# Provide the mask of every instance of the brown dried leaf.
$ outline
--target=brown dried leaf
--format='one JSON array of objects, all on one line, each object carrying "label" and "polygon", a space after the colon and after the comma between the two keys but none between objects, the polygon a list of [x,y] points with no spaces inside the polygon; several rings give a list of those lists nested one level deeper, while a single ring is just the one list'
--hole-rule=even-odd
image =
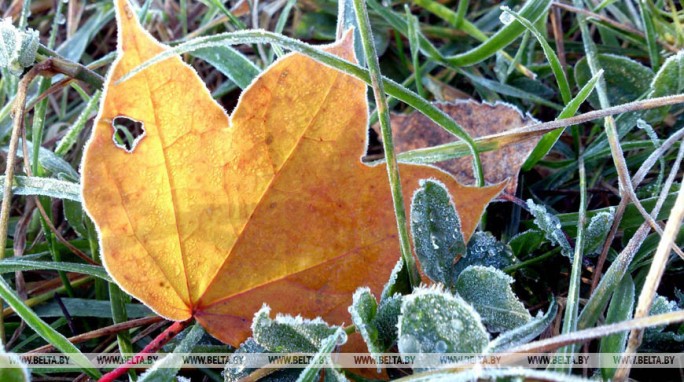
[{"label": "brown dried leaf", "polygon": [[[439,103],[435,105],[448,114],[474,138],[501,133],[520,127],[539,122],[529,115],[523,115],[516,107],[503,103],[488,104],[469,100],[449,103]],[[391,122],[395,148],[400,152],[435,146],[460,140],[443,129],[419,112],[403,115],[392,115]],[[540,138],[536,137],[495,150],[480,154],[485,180],[489,184],[496,184],[509,178],[510,180],[504,191],[515,195],[519,170]],[[471,157],[464,157],[436,163],[435,165],[455,176],[458,181],[464,184],[474,184]],[[375,125],[374,129],[379,132],[379,126]]]}]

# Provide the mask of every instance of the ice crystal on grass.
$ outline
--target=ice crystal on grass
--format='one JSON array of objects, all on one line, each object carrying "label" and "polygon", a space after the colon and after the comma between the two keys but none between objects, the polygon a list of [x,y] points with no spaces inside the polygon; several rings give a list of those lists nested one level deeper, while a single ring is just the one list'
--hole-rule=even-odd
[{"label": "ice crystal on grass", "polygon": [[501,271],[491,266],[486,267],[477,265],[467,267],[460,275],[454,288],[460,296],[474,307],[481,317],[484,324],[490,332],[500,332],[513,329],[526,324],[531,320],[531,315],[513,292],[511,286],[514,279]]},{"label": "ice crystal on grass", "polygon": [[544,232],[545,237],[553,244],[561,247],[561,253],[572,260],[573,254],[573,249],[562,231],[560,220],[554,215],[548,212],[545,206],[536,204],[531,200],[527,200],[529,211],[534,217],[534,222],[541,231]]}]

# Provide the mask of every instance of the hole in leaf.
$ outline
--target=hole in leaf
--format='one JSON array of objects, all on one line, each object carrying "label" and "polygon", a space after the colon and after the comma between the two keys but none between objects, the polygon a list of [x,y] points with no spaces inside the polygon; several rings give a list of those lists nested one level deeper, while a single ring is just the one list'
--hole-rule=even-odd
[{"label": "hole in leaf", "polygon": [[145,135],[145,131],[143,123],[124,116],[117,116],[112,122],[112,126],[114,130],[113,136],[113,140],[116,146],[130,153],[132,153],[138,144]]}]

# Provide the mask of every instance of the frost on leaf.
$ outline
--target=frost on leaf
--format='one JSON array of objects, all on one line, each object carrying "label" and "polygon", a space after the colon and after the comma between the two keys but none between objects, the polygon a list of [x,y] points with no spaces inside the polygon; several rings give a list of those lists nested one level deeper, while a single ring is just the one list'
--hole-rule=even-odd
[{"label": "frost on leaf", "polygon": [[359,332],[367,345],[370,352],[374,356],[384,352],[391,347],[396,336],[396,327],[401,305],[401,295],[397,294],[391,297],[381,300],[379,307],[375,298],[371,293],[370,288],[360,288],[355,293],[353,297],[353,302],[349,309],[352,319],[357,331]]},{"label": "frost on leaf", "polygon": [[372,294],[369,288],[360,288],[353,294],[353,302],[349,309],[353,323],[367,345],[371,354],[375,355],[383,352],[383,349],[378,340],[378,330],[373,324],[377,311],[377,302],[375,298]]},{"label": "frost on leaf", "polygon": [[462,298],[472,305],[482,318],[484,324],[490,332],[500,332],[513,329],[526,324],[531,320],[531,315],[513,292],[510,284],[515,280],[501,271],[491,266],[487,267],[477,265],[466,268],[460,275],[454,288]]},{"label": "frost on leaf", "polygon": [[[664,314],[676,311],[677,310],[677,306],[676,302],[668,300],[665,296],[656,295],[650,310],[649,313],[650,316]],[[646,330],[647,333],[662,332],[666,326],[663,325],[659,326],[651,327]]]},{"label": "frost on leaf", "polygon": [[[454,353],[479,353],[483,351],[489,342],[489,335],[482,324],[479,314],[463,299],[436,287],[429,288],[419,287],[410,296],[404,296],[398,326],[398,350],[403,354]],[[438,365],[423,364],[424,368],[437,367]]]},{"label": "frost on leaf", "polygon": [[510,246],[500,242],[489,232],[475,232],[468,243],[466,255],[457,262],[453,270],[453,277],[455,281],[464,269],[472,265],[491,266],[498,269],[502,269],[511,265],[517,262]]},{"label": "frost on leaf", "polygon": [[422,268],[426,275],[436,282],[451,286],[455,280],[452,271],[453,265],[457,256],[465,254],[466,248],[464,239],[461,229],[459,217],[456,212],[454,205],[445,187],[440,183],[430,180],[422,182],[421,188],[414,195],[411,210],[411,227],[416,252]]},{"label": "frost on leaf", "polygon": [[[252,326],[254,336],[248,339],[234,352],[234,356],[249,354],[276,353],[316,353],[317,360],[321,360],[326,356],[338,345],[344,344],[347,339],[346,333],[339,327],[331,327],[320,319],[308,320],[297,317],[279,315],[274,319],[269,318],[270,308],[263,306],[255,315]],[[269,381],[292,381],[317,375],[321,366],[325,365],[325,361],[321,364],[304,370],[290,368],[277,371],[269,375]],[[224,380],[227,382],[240,381],[257,369],[247,369],[242,366],[235,367],[228,364],[224,371]]]},{"label": "frost on leaf", "polygon": [[410,279],[402,258],[401,256],[393,269],[387,282],[383,288],[381,295],[381,302],[393,296],[398,293],[401,294],[409,294],[411,291]]},{"label": "frost on leaf", "polygon": [[0,23],[0,68],[7,68],[11,74],[19,76],[25,68],[30,66],[34,63],[39,41],[37,31],[30,29],[25,31],[21,31],[13,25],[10,18],[5,18]]},{"label": "frost on leaf", "polygon": [[604,242],[613,223],[615,210],[612,208],[608,211],[604,211],[594,215],[586,229],[584,247],[584,255],[588,255],[599,251],[601,246]]},{"label": "frost on leaf", "polygon": [[28,382],[31,380],[29,371],[26,365],[17,354],[6,352],[3,345],[0,344],[0,381],[7,382]]},{"label": "frost on leaf", "polygon": [[[257,369],[249,369],[244,367],[244,365],[233,366],[229,362],[223,372],[225,382],[236,382],[246,377]],[[251,354],[268,353],[267,349],[257,343],[251,336],[244,342],[240,346],[233,354],[235,356],[239,356],[245,354]]]},{"label": "frost on leaf", "polygon": [[[644,334],[644,338],[643,343],[640,349],[646,351],[648,350],[660,352],[667,351],[680,352],[684,343],[684,325],[680,325],[674,331],[666,330],[664,325],[647,328]],[[677,302],[668,300],[665,296],[656,295],[649,313],[649,315],[655,315],[673,312],[678,310]]]},{"label": "frost on leaf", "polygon": [[572,260],[573,254],[573,250],[561,228],[560,220],[554,215],[548,212],[544,206],[536,204],[531,200],[527,200],[529,211],[534,217],[534,222],[541,231],[544,232],[545,237],[553,244],[561,247],[561,253]]},{"label": "frost on leaf", "polygon": [[537,337],[545,331],[553,321],[557,313],[558,308],[556,302],[552,301],[549,308],[546,313],[542,315],[541,311],[526,324],[502,333],[495,339],[491,341],[486,352],[496,353],[525,344]]},{"label": "frost on leaf", "polygon": [[[684,51],[680,51],[666,60],[653,78],[647,98],[652,98],[673,95],[681,93],[684,89]],[[652,122],[660,120],[666,116],[671,106],[666,106],[649,110],[644,112],[643,118]]]},{"label": "frost on leaf", "polygon": [[315,353],[321,346],[324,340],[335,333],[338,328],[330,326],[322,320],[318,318],[313,320],[305,319],[299,316],[295,317],[284,315],[277,315],[275,319],[269,318],[270,308],[265,305],[255,314],[252,326],[253,336],[257,343],[271,352],[285,353],[298,352],[302,352]]}]

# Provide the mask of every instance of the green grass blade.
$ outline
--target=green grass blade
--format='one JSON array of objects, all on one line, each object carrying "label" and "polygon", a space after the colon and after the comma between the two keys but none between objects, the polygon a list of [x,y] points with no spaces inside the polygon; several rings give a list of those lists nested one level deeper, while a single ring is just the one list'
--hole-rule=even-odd
[{"label": "green grass blade", "polygon": [[[31,195],[46,196],[55,198],[71,200],[81,202],[80,189],[80,185],[76,183],[50,178],[15,176],[14,181],[13,194],[18,195]],[[5,185],[5,176],[0,176],[0,185]],[[2,198],[2,193],[0,190],[0,198]]]},{"label": "green grass blade", "polygon": [[27,306],[23,302],[9,286],[4,280],[0,278],[0,296],[26,323],[30,327],[44,339],[49,343],[62,352],[70,355],[72,361],[85,373],[92,378],[98,378],[102,375],[89,360],[82,354],[78,348],[68,341],[68,339],[56,331],[41,319]]},{"label": "green grass blade", "polygon": [[517,13],[506,7],[503,11],[515,18],[519,22],[537,38],[550,65],[556,79],[563,103],[568,104],[572,99],[570,87],[567,78],[566,74],[562,67],[558,57],[545,38],[535,26]]},{"label": "green grass blade", "polygon": [[[522,167],[522,171],[528,171],[548,153],[555,144],[562,133],[563,133],[564,129],[558,129],[544,135],[535,148],[530,154]],[[578,93],[565,107],[559,114],[557,119],[564,119],[574,116],[579,108],[584,102],[594,89],[603,72],[601,71],[592,77]]]},{"label": "green grass blade", "polygon": [[93,276],[109,282],[113,282],[103,267],[87,264],[64,262],[41,261],[31,260],[26,260],[22,258],[8,258],[0,261],[0,273],[9,273],[17,271],[46,270],[55,270],[69,272],[74,272]]},{"label": "green grass blade", "polygon": [[408,229],[407,217],[401,185],[399,169],[394,150],[390,120],[390,114],[387,102],[382,75],[380,69],[379,62],[375,48],[366,7],[362,0],[354,0],[354,8],[356,13],[369,72],[371,76],[371,85],[374,95],[380,123],[388,176],[392,195],[400,244],[401,255],[408,269],[412,287],[417,287],[420,283],[420,276],[411,250]]}]

